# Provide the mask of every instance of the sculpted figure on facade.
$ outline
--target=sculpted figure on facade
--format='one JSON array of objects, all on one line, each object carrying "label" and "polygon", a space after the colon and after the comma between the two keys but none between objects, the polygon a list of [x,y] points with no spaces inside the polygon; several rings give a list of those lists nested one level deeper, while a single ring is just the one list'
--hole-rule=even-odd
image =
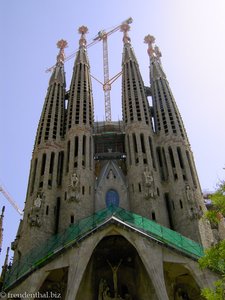
[{"label": "sculpted figure on facade", "polygon": [[110,170],[107,177],[109,178],[107,179],[114,180],[115,178],[115,176],[111,168]]},{"label": "sculpted figure on facade", "polygon": [[103,296],[103,294],[106,284],[106,280],[102,278],[101,277],[99,284],[98,299],[98,300],[102,300]]},{"label": "sculpted figure on facade", "polygon": [[112,266],[112,265],[107,259],[107,262],[110,267],[112,271],[113,277],[114,292],[114,296],[116,300],[118,296],[118,280],[117,273],[120,266],[122,262],[122,258],[119,263],[117,264],[119,265]]},{"label": "sculpted figure on facade", "polygon": [[74,173],[71,175],[70,182],[68,188],[68,200],[70,201],[74,201],[78,202],[80,201],[79,186],[80,182],[78,177],[76,173]]},{"label": "sculpted figure on facade", "polygon": [[110,290],[106,280],[102,278],[101,279],[99,285],[98,300],[108,300],[115,299],[111,297]]},{"label": "sculpted figure on facade", "polygon": [[31,226],[35,226],[40,227],[41,225],[41,221],[39,217],[39,215],[30,215],[29,218],[29,222]]},{"label": "sculpted figure on facade", "polygon": [[110,267],[112,271],[113,286],[114,290],[113,292],[114,297],[111,297],[110,289],[106,279],[101,278],[99,284],[98,296],[98,300],[126,300],[124,299],[132,300],[132,298],[129,293],[126,293],[125,298],[123,298],[119,295],[118,290],[118,270],[122,262],[122,259],[121,259],[118,264],[114,266],[107,260],[107,262]]},{"label": "sculpted figure on facade", "polygon": [[44,196],[44,194],[43,193],[39,193],[38,192],[37,197],[34,201],[34,205],[33,208],[35,211],[39,211],[43,202]]},{"label": "sculpted figure on facade", "polygon": [[38,192],[37,195],[36,199],[34,200],[33,205],[30,210],[30,214],[28,216],[28,221],[30,225],[31,226],[35,226],[40,227],[41,225],[41,219],[43,210],[44,202],[44,193]]},{"label": "sculpted figure on facade", "polygon": [[106,280],[105,279],[101,279],[99,285],[98,300],[127,300],[132,300],[132,298],[128,292],[125,296],[125,298],[123,298],[119,295],[112,297],[111,296],[110,289],[108,285]]},{"label": "sculpted figure on facade", "polygon": [[143,174],[144,175],[144,179],[145,195],[146,199],[154,198],[156,195],[155,188],[154,179],[151,173],[148,169],[149,168],[145,168],[145,170]]},{"label": "sculpted figure on facade", "polygon": [[71,188],[73,191],[77,191],[78,189],[79,179],[76,173],[73,173],[71,176]]},{"label": "sculpted figure on facade", "polygon": [[193,203],[194,201],[193,202],[194,198],[193,200],[194,196],[194,194],[189,185],[186,185],[185,191],[186,195],[186,197],[189,203]]}]

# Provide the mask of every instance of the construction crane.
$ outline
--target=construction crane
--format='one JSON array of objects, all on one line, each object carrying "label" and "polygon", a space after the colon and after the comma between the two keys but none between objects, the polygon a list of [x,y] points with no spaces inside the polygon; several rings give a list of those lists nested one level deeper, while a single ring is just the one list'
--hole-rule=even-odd
[{"label": "construction crane", "polygon": [[8,201],[21,216],[23,215],[22,209],[21,211],[20,209],[16,203],[10,195],[2,185],[0,185],[0,191]]},{"label": "construction crane", "polygon": [[[105,116],[106,122],[111,122],[111,104],[110,95],[111,85],[121,74],[121,72],[114,76],[113,78],[109,79],[109,72],[108,51],[108,36],[115,32],[119,30],[121,26],[121,24],[111,30],[107,32],[104,30],[99,31],[97,35],[93,40],[94,41],[102,41],[103,43],[103,63],[104,81],[103,86],[105,101]],[[132,18],[129,18],[123,22],[121,23],[123,24],[125,23],[129,24],[133,22]]]},{"label": "construction crane", "polygon": [[[127,24],[131,24],[133,21],[131,17],[130,17],[119,25],[108,31],[104,30],[99,31],[97,35],[86,47],[88,48],[94,45],[100,41],[104,42],[103,43],[103,67],[104,81],[103,83],[91,74],[92,79],[93,78],[103,86],[104,95],[105,101],[105,118],[106,122],[111,122],[111,105],[110,92],[112,83],[123,73],[121,71],[110,79],[109,78],[109,72],[108,51],[108,36],[109,36],[120,29],[122,24],[126,23]],[[73,57],[74,57],[77,51],[65,58],[65,62],[69,60]],[[55,67],[55,65],[46,70],[46,72],[48,72],[52,71]]]}]

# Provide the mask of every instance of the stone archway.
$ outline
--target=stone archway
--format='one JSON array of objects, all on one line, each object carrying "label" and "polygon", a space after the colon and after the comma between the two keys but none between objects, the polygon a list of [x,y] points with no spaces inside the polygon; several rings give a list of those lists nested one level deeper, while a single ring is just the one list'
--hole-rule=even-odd
[{"label": "stone archway", "polygon": [[119,299],[123,300],[139,300],[146,299],[150,300],[157,299],[152,283],[142,262],[135,248],[123,237],[119,235],[113,235],[104,237],[94,250],[83,277],[77,294],[76,300],[108,300],[112,299],[115,300]]},{"label": "stone archway", "polygon": [[190,272],[184,265],[177,263],[165,262],[164,265],[164,275],[167,289],[169,297],[170,300],[203,300],[200,289],[191,273]]},{"label": "stone archway", "polygon": [[[46,298],[56,299],[61,299],[61,300],[65,299],[68,277],[68,269],[67,267],[65,268],[55,269],[51,271],[47,277],[42,284],[39,290],[40,295],[45,299],[45,297],[42,295],[46,295]],[[37,299],[41,297],[36,298]]]}]

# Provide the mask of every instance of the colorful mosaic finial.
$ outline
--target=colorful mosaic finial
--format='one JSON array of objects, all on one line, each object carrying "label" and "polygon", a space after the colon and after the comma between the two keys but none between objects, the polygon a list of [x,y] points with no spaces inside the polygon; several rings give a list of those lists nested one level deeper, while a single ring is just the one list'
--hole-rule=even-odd
[{"label": "colorful mosaic finial", "polygon": [[78,31],[81,35],[81,37],[79,41],[80,48],[81,47],[85,47],[87,43],[86,39],[85,34],[88,33],[88,29],[87,27],[83,25],[84,26],[79,27]]},{"label": "colorful mosaic finial", "polygon": [[127,43],[129,44],[131,40],[129,36],[128,37],[128,32],[130,29],[130,25],[127,23],[123,23],[120,27],[120,31],[124,33],[123,40],[124,44],[128,44]]},{"label": "colorful mosaic finial", "polygon": [[150,57],[153,57],[154,53],[153,44],[155,41],[155,37],[149,34],[150,35],[147,35],[144,39],[144,43],[148,44],[148,49],[147,51]]},{"label": "colorful mosaic finial", "polygon": [[60,39],[57,43],[57,46],[60,50],[58,55],[57,56],[57,63],[64,63],[65,57],[64,49],[68,46],[68,44],[66,40],[61,39],[61,41]]}]

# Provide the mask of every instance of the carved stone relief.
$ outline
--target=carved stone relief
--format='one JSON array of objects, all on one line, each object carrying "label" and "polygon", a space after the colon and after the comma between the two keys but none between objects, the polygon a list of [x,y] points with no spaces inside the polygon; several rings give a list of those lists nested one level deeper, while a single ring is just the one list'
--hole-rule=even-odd
[{"label": "carved stone relief", "polygon": [[143,173],[143,179],[145,191],[145,198],[148,199],[154,198],[158,195],[157,194],[155,186],[154,179],[152,174],[147,167],[146,169],[145,167],[145,171]]},{"label": "carved stone relief", "polygon": [[41,216],[43,213],[44,199],[45,197],[43,192],[38,192],[37,195],[36,199],[34,201],[33,206],[32,206],[29,214],[28,215],[28,221],[30,225],[31,226],[35,226],[40,227],[41,225]]},{"label": "carved stone relief", "polygon": [[74,201],[79,202],[80,200],[80,181],[76,173],[73,173],[71,176],[69,185],[68,186],[68,200],[70,201]]}]

